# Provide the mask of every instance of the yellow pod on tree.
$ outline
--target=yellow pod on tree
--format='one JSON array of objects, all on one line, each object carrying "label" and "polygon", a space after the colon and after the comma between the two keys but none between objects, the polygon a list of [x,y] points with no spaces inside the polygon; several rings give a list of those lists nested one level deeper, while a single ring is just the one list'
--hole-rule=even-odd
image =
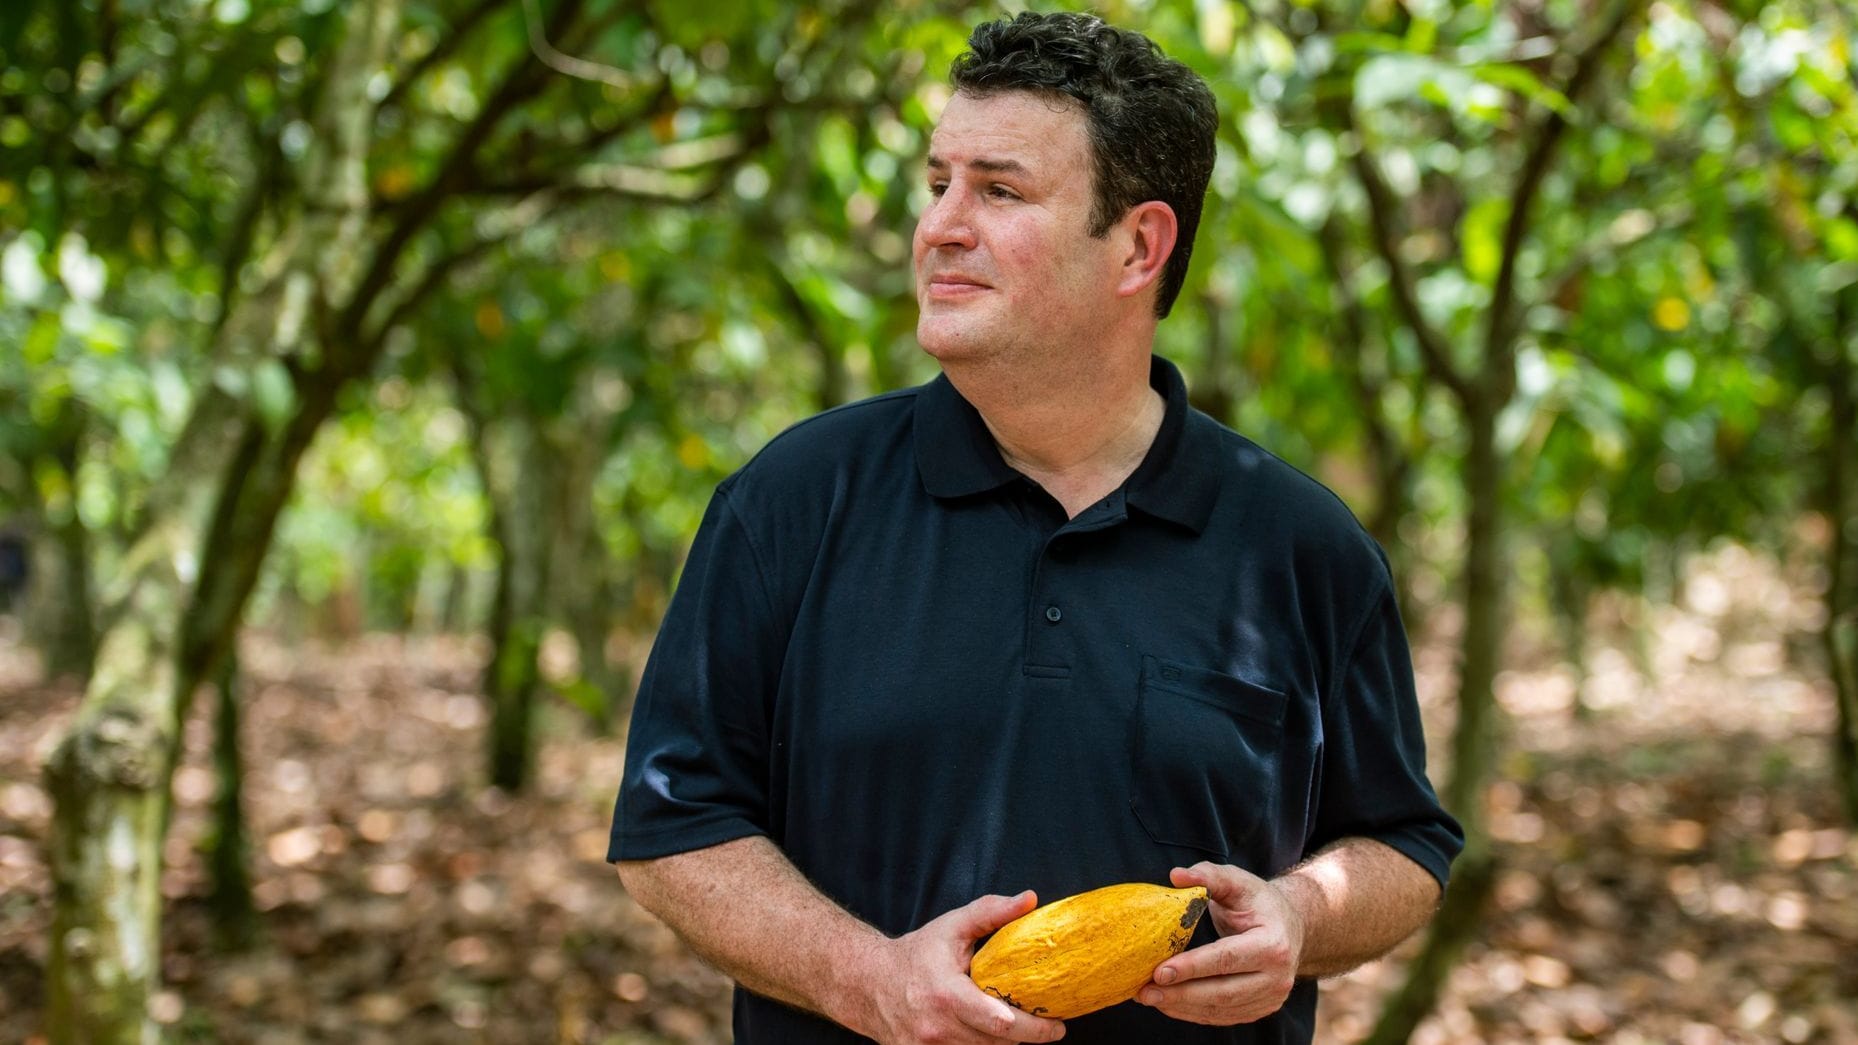
[{"label": "yellow pod on tree", "polygon": [[971,959],[970,976],[981,989],[1032,1015],[1060,1019],[1082,1015],[1132,998],[1149,981],[1158,965],[1184,950],[1208,902],[1204,887],[1173,888],[1143,883],[1125,883],[1088,891],[1040,907],[1001,928]]}]

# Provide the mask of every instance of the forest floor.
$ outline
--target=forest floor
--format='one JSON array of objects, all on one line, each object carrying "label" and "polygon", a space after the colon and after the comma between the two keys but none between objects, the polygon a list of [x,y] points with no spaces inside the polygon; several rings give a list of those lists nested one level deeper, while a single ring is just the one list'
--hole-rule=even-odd
[{"label": "forest floor", "polygon": [[[216,783],[208,753],[213,697],[203,694],[188,728],[162,890],[168,899],[163,988],[152,1007],[177,1040],[239,1043],[372,1042],[646,1043],[727,1041],[729,985],[626,897],[604,857],[622,743],[592,735],[563,704],[549,708],[534,793],[516,798],[480,786],[485,710],[476,692],[483,644],[454,638],[372,637],[336,645],[286,646],[253,634],[244,643],[246,800],[262,940],[237,956],[215,948],[201,851]],[[1649,609],[1623,601],[1595,615],[1581,680],[1551,645],[1519,636],[1498,690],[1509,717],[1509,755],[1488,801],[1503,864],[1487,926],[1451,978],[1442,1005],[1414,1039],[1417,1043],[1858,1043],[1858,838],[1844,824],[1827,780],[1833,704],[1812,637],[1816,604],[1776,565],[1729,547],[1688,575],[1675,606]],[[38,770],[77,702],[74,683],[42,680],[30,656],[0,641],[0,1042],[33,1042],[41,1032],[49,906],[43,847],[51,811]],[[1399,955],[1325,984],[1319,1042],[1358,1041],[1400,973]],[[1416,646],[1436,764],[1449,714],[1452,622],[1438,620]]]}]

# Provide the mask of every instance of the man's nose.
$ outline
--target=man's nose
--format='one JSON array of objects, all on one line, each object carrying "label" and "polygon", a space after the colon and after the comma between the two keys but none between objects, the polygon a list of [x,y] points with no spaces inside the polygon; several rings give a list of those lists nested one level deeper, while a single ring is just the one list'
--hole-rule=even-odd
[{"label": "man's nose", "polygon": [[970,196],[957,187],[951,185],[938,197],[933,195],[919,218],[916,234],[925,247],[953,246],[966,248],[974,245],[974,234],[970,216]]}]

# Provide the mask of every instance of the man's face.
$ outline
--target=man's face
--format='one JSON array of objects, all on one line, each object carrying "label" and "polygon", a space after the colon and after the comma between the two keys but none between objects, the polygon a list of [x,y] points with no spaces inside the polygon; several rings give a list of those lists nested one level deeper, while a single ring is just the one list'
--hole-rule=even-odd
[{"label": "man's face", "polygon": [[1069,356],[1093,329],[1101,331],[1104,310],[1112,301],[1119,268],[1115,236],[1096,238],[1089,235],[1093,185],[1092,160],[1085,114],[1076,103],[1018,91],[981,96],[958,93],[949,101],[931,140],[925,169],[932,198],[918,221],[913,244],[920,344],[941,362],[1001,355]]}]

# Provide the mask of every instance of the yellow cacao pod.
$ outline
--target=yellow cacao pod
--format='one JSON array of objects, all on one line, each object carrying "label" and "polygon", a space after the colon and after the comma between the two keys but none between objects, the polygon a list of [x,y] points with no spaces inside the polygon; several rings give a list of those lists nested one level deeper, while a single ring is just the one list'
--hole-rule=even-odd
[{"label": "yellow cacao pod", "polygon": [[1142,883],[1126,883],[1091,890],[1040,907],[1001,928],[971,959],[970,976],[981,989],[1033,1015],[1064,1020],[1131,999],[1151,979],[1156,967],[1185,948],[1207,904],[1207,892],[1202,886],[1178,889]]}]

